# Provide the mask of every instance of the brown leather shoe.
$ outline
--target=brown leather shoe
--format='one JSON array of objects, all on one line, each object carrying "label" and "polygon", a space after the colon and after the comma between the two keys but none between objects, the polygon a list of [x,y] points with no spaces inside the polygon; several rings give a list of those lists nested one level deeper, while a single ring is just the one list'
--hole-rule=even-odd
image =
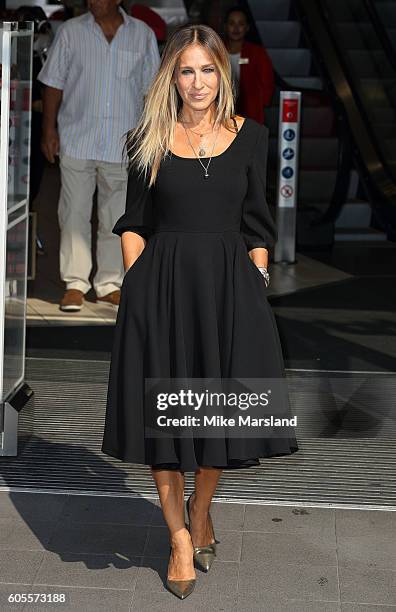
[{"label": "brown leather shoe", "polygon": [[96,301],[99,302],[103,302],[108,303],[115,306],[118,306],[120,302],[120,290],[116,290],[102,297],[97,297]]},{"label": "brown leather shoe", "polygon": [[68,312],[78,311],[82,308],[84,300],[84,294],[82,291],[75,289],[66,290],[62,299],[60,303],[60,310]]}]

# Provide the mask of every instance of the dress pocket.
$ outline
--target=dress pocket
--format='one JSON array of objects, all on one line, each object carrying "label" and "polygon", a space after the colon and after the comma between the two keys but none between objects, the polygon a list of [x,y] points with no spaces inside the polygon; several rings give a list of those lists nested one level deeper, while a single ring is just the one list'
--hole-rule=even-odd
[{"label": "dress pocket", "polygon": [[136,269],[141,262],[142,259],[146,250],[146,245],[141,253],[134,262],[128,269],[125,273],[124,278],[124,279],[128,276],[129,276],[132,271]]},{"label": "dress pocket", "polygon": [[116,65],[116,73],[117,77],[124,79],[129,78],[138,65],[141,60],[142,62],[142,53],[138,52],[124,51],[120,50],[117,52]]},{"label": "dress pocket", "polygon": [[251,268],[255,269],[254,270],[255,275],[256,275],[264,288],[265,289],[267,288],[265,282],[265,280],[263,276],[256,265],[249,256],[248,254],[247,256],[248,262]]}]

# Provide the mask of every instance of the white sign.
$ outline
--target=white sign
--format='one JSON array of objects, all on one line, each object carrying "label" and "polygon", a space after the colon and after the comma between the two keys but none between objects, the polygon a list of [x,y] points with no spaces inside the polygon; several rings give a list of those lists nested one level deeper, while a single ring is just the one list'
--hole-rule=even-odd
[{"label": "white sign", "polygon": [[278,207],[283,208],[294,208],[296,205],[298,161],[299,135],[301,108],[301,92],[280,92],[280,99],[279,124],[279,167],[278,190]]}]

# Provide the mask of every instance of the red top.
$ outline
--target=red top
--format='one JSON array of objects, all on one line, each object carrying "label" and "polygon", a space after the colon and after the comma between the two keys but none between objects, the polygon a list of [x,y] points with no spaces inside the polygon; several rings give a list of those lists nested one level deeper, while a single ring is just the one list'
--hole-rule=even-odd
[{"label": "red top", "polygon": [[138,4],[133,4],[130,9],[130,15],[135,18],[145,22],[154,32],[158,41],[161,42],[166,40],[167,34],[167,29],[165,21],[163,20],[161,16],[149,7],[144,5]]},{"label": "red top", "polygon": [[249,62],[240,64],[240,73],[239,96],[237,102],[237,110],[242,116],[249,117],[260,123],[264,123],[264,107],[269,105],[274,92],[274,74],[271,60],[265,49],[260,45],[245,41],[241,50],[241,59],[247,58]]}]

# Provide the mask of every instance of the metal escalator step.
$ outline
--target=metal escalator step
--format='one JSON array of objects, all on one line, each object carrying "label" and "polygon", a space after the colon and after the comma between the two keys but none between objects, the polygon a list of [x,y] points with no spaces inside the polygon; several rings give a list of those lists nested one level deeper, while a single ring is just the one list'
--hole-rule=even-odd
[{"label": "metal escalator step", "polygon": [[283,78],[287,78],[290,76],[296,76],[309,77],[311,68],[312,55],[310,49],[296,48],[287,48],[283,49],[275,48],[267,48],[267,52],[271,58],[274,68]]},{"label": "metal escalator step", "polygon": [[290,14],[291,4],[291,0],[278,0],[275,2],[271,1],[267,2],[263,2],[263,0],[249,0],[249,7],[255,21],[258,20],[274,21],[287,20]]},{"label": "metal escalator step", "polygon": [[257,20],[256,25],[262,42],[265,48],[283,49],[290,48],[297,48],[299,45],[301,34],[301,24],[297,21],[263,21]]},{"label": "metal escalator step", "polygon": [[285,79],[289,84],[296,87],[300,87],[303,89],[310,89],[323,90],[323,83],[321,77],[301,76],[289,76]]},{"label": "metal escalator step", "polygon": [[381,241],[386,241],[387,237],[386,233],[380,231],[374,228],[369,227],[365,228],[359,227],[343,227],[341,228],[337,228],[334,235],[334,239],[336,242],[345,241],[349,242],[352,241],[361,241],[365,242],[368,241],[372,242]]}]

